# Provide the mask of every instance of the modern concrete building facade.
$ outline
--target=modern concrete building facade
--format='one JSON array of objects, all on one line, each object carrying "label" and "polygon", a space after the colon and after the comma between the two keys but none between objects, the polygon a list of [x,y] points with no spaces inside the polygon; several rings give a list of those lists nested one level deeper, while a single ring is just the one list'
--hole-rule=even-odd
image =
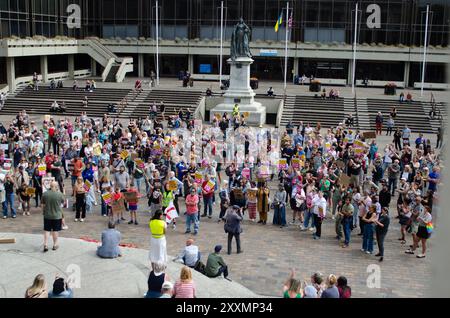
[{"label": "modern concrete building facade", "polygon": [[[333,85],[351,85],[355,3],[359,5],[356,77],[358,85],[367,77],[371,86],[382,86],[389,82],[395,82],[402,87],[417,87],[421,80],[426,6],[430,4],[429,27],[430,34],[425,76],[426,88],[446,88],[446,69],[450,54],[448,46],[450,13],[450,3],[445,0],[289,0],[292,11],[292,27],[289,38],[288,78],[292,80],[294,75],[313,76]],[[18,78],[27,79],[35,70],[48,80],[54,74],[75,77],[86,73],[119,80],[128,73],[134,76],[147,76],[155,69],[156,55],[155,27],[156,19],[156,0],[0,0],[0,82],[15,86]],[[219,74],[220,0],[159,0],[160,32],[160,76],[176,77],[181,70],[189,70],[197,79],[217,79]],[[252,76],[268,80],[283,80],[284,74],[285,22],[277,33],[274,29],[275,22],[286,6],[287,0],[224,0],[225,33],[224,60],[228,59],[230,31],[241,16],[252,29],[252,51],[255,61],[252,66]],[[228,74],[227,63],[223,62],[224,74]]]}]

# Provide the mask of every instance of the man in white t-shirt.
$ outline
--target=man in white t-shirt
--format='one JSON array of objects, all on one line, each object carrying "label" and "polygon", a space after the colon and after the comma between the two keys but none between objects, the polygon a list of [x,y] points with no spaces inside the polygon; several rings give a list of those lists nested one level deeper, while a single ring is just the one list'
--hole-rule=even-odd
[{"label": "man in white t-shirt", "polygon": [[313,197],[313,211],[314,223],[316,230],[316,231],[313,235],[313,236],[315,240],[320,239],[321,235],[321,227],[323,218],[325,218],[326,214],[327,201],[326,200],[323,196],[323,192],[319,191],[317,195]]}]

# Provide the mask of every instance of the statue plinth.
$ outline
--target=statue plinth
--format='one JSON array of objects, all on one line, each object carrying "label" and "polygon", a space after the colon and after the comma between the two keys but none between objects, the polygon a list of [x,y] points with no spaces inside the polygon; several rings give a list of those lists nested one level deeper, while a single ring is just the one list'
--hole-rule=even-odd
[{"label": "statue plinth", "polygon": [[230,84],[228,89],[224,95],[224,103],[218,105],[209,112],[211,121],[218,112],[222,115],[226,112],[231,115],[235,103],[239,105],[239,109],[241,114],[249,113],[246,120],[248,124],[259,125],[265,124],[266,118],[266,108],[254,100],[255,95],[256,95],[250,85],[250,78],[251,76],[250,67],[254,60],[248,57],[238,57],[233,60],[231,58],[227,61],[230,66]]}]

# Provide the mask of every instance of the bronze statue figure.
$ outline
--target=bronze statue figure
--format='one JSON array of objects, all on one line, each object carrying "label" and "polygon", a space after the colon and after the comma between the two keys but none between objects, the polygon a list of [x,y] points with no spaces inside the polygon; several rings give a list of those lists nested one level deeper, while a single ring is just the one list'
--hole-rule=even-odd
[{"label": "bronze statue figure", "polygon": [[247,57],[251,58],[252,56],[249,45],[251,36],[251,31],[249,27],[245,24],[242,17],[239,22],[235,27],[235,29],[232,34],[231,41],[231,47],[230,52],[231,58],[234,62],[238,57]]}]

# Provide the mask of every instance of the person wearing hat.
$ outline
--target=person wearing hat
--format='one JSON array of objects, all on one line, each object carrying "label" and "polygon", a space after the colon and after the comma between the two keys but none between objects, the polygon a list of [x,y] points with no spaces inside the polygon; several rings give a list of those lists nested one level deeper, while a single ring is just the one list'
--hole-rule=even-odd
[{"label": "person wearing hat", "polygon": [[161,296],[158,298],[172,298],[173,294],[173,284],[169,281],[165,281],[162,286],[161,292],[162,292]]},{"label": "person wearing hat", "polygon": [[48,298],[73,298],[73,291],[68,285],[64,278],[60,277],[57,276],[54,282],[53,286],[53,290],[48,293]]},{"label": "person wearing hat", "polygon": [[214,249],[214,253],[211,253],[208,257],[205,269],[205,275],[211,278],[219,277],[223,274],[225,279],[232,281],[228,278],[228,267],[221,256],[219,255],[221,250],[222,250],[222,245],[216,245]]},{"label": "person wearing hat", "polygon": [[232,254],[231,253],[232,247],[232,241],[233,237],[235,238],[237,247],[237,254],[242,253],[241,246],[240,235],[242,231],[240,224],[243,219],[241,212],[241,208],[235,204],[227,213],[225,220],[224,229],[228,236],[228,243],[227,247],[228,255]]}]

